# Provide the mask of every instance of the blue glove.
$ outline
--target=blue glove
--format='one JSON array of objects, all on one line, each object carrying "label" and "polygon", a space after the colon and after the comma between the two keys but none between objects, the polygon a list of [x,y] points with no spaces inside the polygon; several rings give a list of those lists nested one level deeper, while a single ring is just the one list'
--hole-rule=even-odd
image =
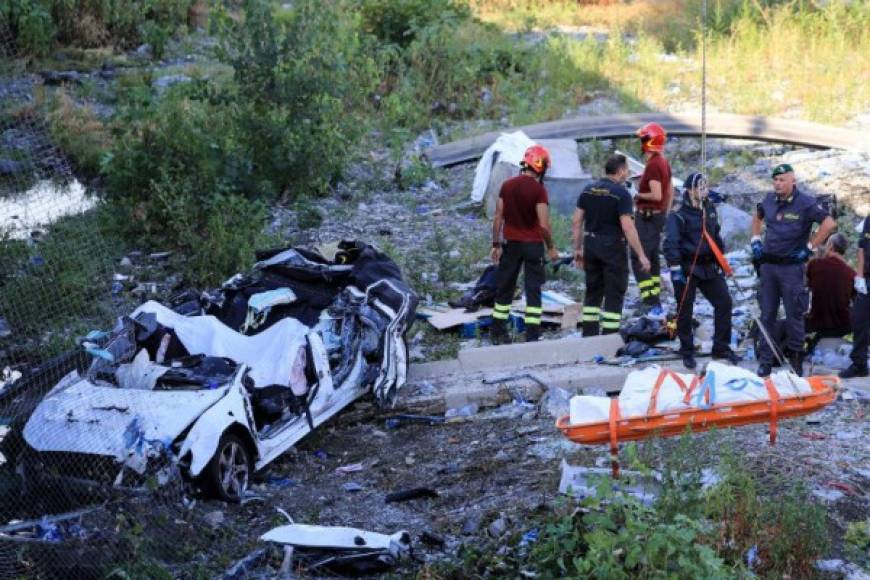
[{"label": "blue glove", "polygon": [[686,284],[686,279],[685,275],[683,272],[681,267],[670,267],[670,274],[671,280],[673,284]]},{"label": "blue glove", "polygon": [[763,256],[763,246],[761,240],[755,240],[751,242],[751,247],[753,260],[758,261],[762,260]]},{"label": "blue glove", "polygon": [[800,249],[793,253],[791,257],[797,262],[804,262],[808,260],[812,254],[811,250],[807,247],[805,247]]}]

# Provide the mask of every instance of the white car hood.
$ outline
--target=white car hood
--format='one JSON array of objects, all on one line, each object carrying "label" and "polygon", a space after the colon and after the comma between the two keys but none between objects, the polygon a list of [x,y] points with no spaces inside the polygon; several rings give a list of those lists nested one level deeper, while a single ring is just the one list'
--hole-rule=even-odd
[{"label": "white car hood", "polygon": [[37,451],[71,452],[112,456],[125,463],[134,456],[143,457],[151,450],[166,448],[190,425],[210,407],[224,397],[230,387],[205,390],[150,391],[96,385],[71,372],[37,407],[25,426],[23,434],[27,443]]}]

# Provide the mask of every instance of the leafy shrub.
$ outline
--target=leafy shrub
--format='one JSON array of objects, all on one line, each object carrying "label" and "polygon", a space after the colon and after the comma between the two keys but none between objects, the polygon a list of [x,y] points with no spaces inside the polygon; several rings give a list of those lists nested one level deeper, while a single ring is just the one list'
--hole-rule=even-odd
[{"label": "leafy shrub", "polygon": [[225,14],[217,16],[223,40],[221,58],[233,67],[238,91],[236,120],[240,140],[255,162],[251,167],[252,177],[258,189],[289,198],[322,193],[342,173],[349,149],[356,143],[366,126],[360,113],[377,83],[378,71],[375,61],[368,54],[372,51],[360,31],[358,18],[340,2],[323,3],[313,0],[300,0],[283,19],[275,19],[270,3],[259,0],[247,0],[244,4],[244,17],[240,21]]},{"label": "leafy shrub", "polygon": [[20,49],[29,54],[43,55],[50,51],[55,42],[87,48],[111,45],[127,48],[144,41],[152,44],[155,56],[160,56],[167,39],[186,24],[187,13],[194,0],[8,0],[0,15],[7,22]]},{"label": "leafy shrub", "polygon": [[49,8],[40,0],[10,0],[8,3],[4,2],[4,7],[0,9],[0,31],[4,26],[9,28],[19,48],[29,54],[44,55],[51,49],[56,31]]},{"label": "leafy shrub", "polygon": [[364,28],[383,42],[405,47],[415,39],[419,31],[437,22],[448,21],[456,22],[470,18],[470,11],[465,3],[455,0],[362,0],[361,7]]}]

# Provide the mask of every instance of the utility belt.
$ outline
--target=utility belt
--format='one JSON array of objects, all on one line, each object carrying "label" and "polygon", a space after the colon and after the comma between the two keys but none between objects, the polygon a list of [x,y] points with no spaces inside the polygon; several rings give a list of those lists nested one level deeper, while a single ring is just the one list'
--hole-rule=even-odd
[{"label": "utility belt", "polygon": [[646,221],[650,220],[656,215],[664,213],[660,210],[656,210],[651,208],[639,208],[636,210],[636,214]]},{"label": "utility belt", "polygon": [[763,264],[784,265],[790,265],[803,264],[805,260],[797,260],[789,256],[777,256],[764,253],[760,262]]}]

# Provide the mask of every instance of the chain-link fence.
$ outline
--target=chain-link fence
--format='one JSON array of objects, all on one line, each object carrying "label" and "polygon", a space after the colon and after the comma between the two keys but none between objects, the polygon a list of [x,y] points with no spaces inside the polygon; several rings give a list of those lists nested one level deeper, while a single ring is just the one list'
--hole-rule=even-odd
[{"label": "chain-link fence", "polygon": [[[128,357],[122,352],[128,328],[107,336],[93,329],[111,329],[130,308],[112,287],[119,282],[118,263],[122,252],[101,234],[100,204],[74,176],[70,163],[55,144],[39,105],[48,82],[63,82],[63,77],[48,79],[33,72],[17,50],[11,33],[0,20],[0,297],[0,559],[0,578],[211,577],[248,548],[233,529],[204,532],[189,482],[180,476],[178,465],[167,459],[165,444],[153,435],[155,424],[133,410],[149,407],[142,391],[119,389],[75,389],[80,377],[99,383],[103,366]],[[205,397],[190,392],[180,395],[167,414]],[[57,386],[74,385],[60,396],[45,395]]]}]

